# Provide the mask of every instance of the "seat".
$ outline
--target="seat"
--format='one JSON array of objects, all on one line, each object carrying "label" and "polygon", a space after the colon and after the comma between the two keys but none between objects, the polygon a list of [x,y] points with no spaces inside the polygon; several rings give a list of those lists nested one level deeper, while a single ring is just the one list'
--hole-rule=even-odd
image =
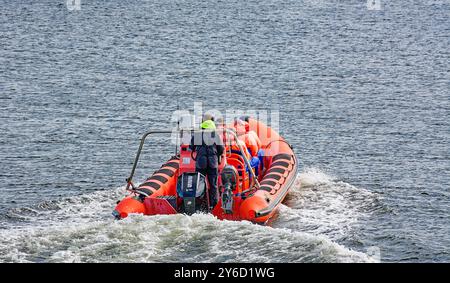
[{"label": "seat", "polygon": [[239,175],[239,181],[240,185],[238,186],[241,190],[245,190],[249,185],[249,175],[246,170],[246,167],[245,162],[242,156],[236,153],[232,152],[227,159],[227,163],[230,165],[234,166],[237,170]]}]

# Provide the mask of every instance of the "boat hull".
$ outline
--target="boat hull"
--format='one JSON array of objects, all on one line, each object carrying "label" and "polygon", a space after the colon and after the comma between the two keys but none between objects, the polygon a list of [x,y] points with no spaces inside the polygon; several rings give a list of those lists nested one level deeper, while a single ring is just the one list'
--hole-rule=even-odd
[{"label": "boat hull", "polygon": [[[294,183],[297,175],[297,159],[292,148],[275,130],[256,120],[248,118],[247,121],[251,130],[255,131],[261,141],[262,159],[261,171],[258,178],[260,187],[244,198],[236,192],[233,196],[233,205],[232,212],[225,213],[220,200],[210,213],[220,219],[235,220],[246,220],[263,224],[273,217],[281,203]],[[139,213],[147,215],[166,214],[173,214],[177,213],[176,207],[177,203],[176,193],[177,181],[180,171],[180,156],[174,156],[164,164],[134,191],[140,196],[129,196],[117,204],[114,214],[118,218],[123,218],[132,213]]]}]

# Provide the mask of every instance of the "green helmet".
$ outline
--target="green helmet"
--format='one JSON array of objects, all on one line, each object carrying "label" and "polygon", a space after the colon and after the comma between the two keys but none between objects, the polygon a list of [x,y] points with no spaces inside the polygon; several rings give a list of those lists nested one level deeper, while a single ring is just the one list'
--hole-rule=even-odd
[{"label": "green helmet", "polygon": [[201,128],[204,129],[215,130],[216,128],[215,123],[211,120],[207,120],[202,123],[201,124]]}]

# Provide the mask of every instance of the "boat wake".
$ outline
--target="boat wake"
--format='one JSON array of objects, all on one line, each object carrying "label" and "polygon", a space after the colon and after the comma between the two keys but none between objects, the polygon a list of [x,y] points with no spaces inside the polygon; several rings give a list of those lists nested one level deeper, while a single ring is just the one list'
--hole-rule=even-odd
[{"label": "boat wake", "polygon": [[126,195],[123,187],[42,203],[32,207],[9,210],[3,217],[0,232],[0,261],[7,262],[376,262],[377,258],[372,257],[363,250],[356,250],[346,245],[357,227],[359,218],[369,216],[373,207],[377,205],[377,196],[367,191],[337,180],[312,167],[300,174],[294,187],[290,192],[277,217],[270,226],[262,226],[246,222],[219,221],[211,215],[197,214],[192,216],[180,215],[167,215],[151,216],[133,215],[121,221],[115,221],[111,215],[111,211],[116,201]]}]

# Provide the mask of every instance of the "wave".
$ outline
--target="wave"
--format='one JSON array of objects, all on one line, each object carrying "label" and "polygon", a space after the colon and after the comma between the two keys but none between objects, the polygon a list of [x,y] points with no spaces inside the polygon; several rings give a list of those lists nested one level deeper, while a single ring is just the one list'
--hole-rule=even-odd
[{"label": "wave", "polygon": [[197,214],[192,216],[180,215],[167,215],[151,216],[133,215],[121,221],[114,221],[111,213],[116,201],[126,195],[123,187],[42,203],[33,207],[10,210],[7,214],[8,226],[0,231],[0,251],[3,255],[0,260],[4,262],[264,262],[373,262],[378,260],[365,253],[351,249],[342,244],[342,239],[349,235],[359,217],[363,217],[371,211],[365,211],[363,204],[376,198],[372,193],[337,180],[319,170],[312,168],[300,174],[294,187],[289,194],[277,217],[270,226],[262,226],[246,222],[220,221],[211,215]]},{"label": "wave", "polygon": [[359,219],[370,216],[373,211],[380,208],[379,196],[365,189],[356,187],[327,174],[316,168],[308,168],[298,176],[297,180],[280,209],[278,221],[273,222],[275,227],[284,227],[296,231],[306,231],[318,235],[324,234],[334,240],[341,240],[345,238],[354,231]]}]

